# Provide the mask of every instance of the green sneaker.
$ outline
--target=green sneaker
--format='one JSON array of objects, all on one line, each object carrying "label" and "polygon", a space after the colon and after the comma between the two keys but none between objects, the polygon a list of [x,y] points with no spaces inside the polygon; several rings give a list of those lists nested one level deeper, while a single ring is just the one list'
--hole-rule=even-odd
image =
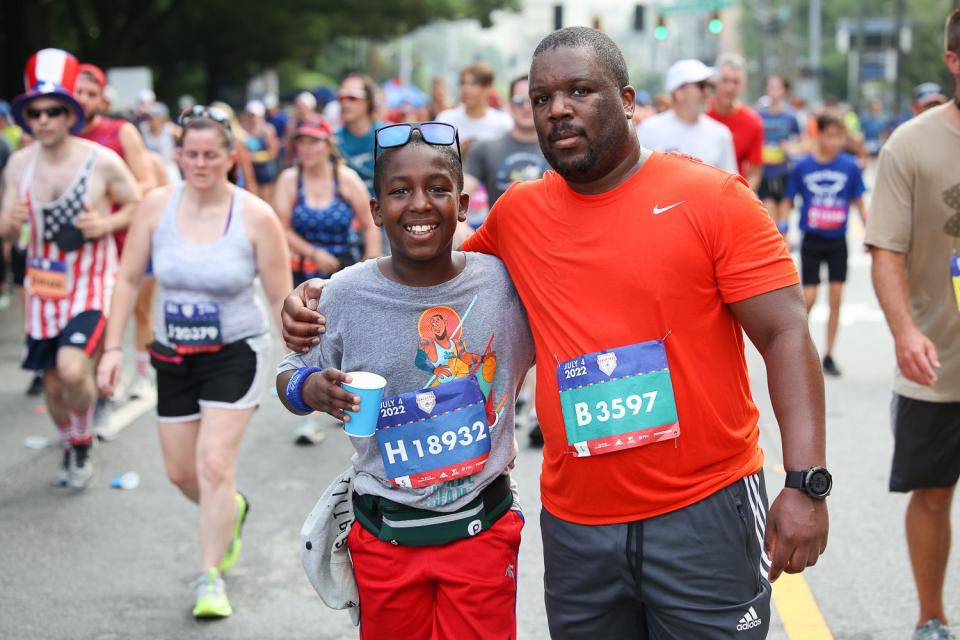
[{"label": "green sneaker", "polygon": [[200,576],[192,585],[196,593],[196,603],[192,613],[195,618],[223,618],[232,615],[232,609],[226,594],[224,582],[216,568],[211,568],[207,573]]},{"label": "green sneaker", "polygon": [[219,566],[220,572],[225,572],[234,566],[239,556],[242,549],[242,543],[241,536],[244,523],[250,508],[249,502],[243,494],[238,492],[235,495],[237,506],[237,516],[231,540]]}]

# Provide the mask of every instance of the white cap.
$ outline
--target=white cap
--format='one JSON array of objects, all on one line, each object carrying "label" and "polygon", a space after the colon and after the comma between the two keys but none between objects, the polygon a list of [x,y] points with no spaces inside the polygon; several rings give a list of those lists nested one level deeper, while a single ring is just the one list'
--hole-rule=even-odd
[{"label": "white cap", "polygon": [[257,100],[251,100],[246,103],[244,111],[255,116],[261,117],[265,115],[265,105],[261,101]]},{"label": "white cap", "polygon": [[317,102],[316,98],[314,94],[308,91],[303,91],[296,96],[296,102],[301,103],[305,106],[311,109],[317,109]]},{"label": "white cap", "polygon": [[665,88],[667,92],[672,94],[675,90],[686,84],[691,84],[711,79],[715,73],[714,69],[695,59],[684,59],[676,62],[667,69]]},{"label": "white cap", "polygon": [[143,89],[138,93],[137,98],[138,103],[142,105],[147,105],[151,104],[156,101],[156,95],[152,90],[148,89]]},{"label": "white cap", "polygon": [[279,105],[278,97],[272,92],[264,95],[262,100],[266,108],[273,108]]}]

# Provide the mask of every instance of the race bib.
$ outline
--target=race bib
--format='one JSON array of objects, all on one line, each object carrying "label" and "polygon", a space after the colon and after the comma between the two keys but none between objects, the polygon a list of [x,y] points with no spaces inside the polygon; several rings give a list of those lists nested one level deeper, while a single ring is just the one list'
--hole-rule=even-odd
[{"label": "race bib", "polygon": [[954,292],[958,307],[960,311],[960,256],[954,254],[950,259],[951,280],[952,280]]},{"label": "race bib", "polygon": [[576,457],[606,454],[680,437],[680,432],[672,383],[663,340],[655,340],[585,355],[558,364],[557,371],[559,392],[567,441]]},{"label": "race bib", "polygon": [[764,164],[779,165],[786,163],[786,154],[784,149],[779,146],[764,146],[762,149],[762,159]]},{"label": "race bib", "polygon": [[197,353],[209,353],[219,351],[223,346],[218,304],[210,302],[181,303],[166,301],[164,305],[165,322],[167,338],[179,354],[187,355]]},{"label": "race bib", "polygon": [[807,214],[807,220],[809,228],[819,230],[836,230],[842,228],[847,218],[847,211],[846,207],[831,207],[811,205]]},{"label": "race bib", "polygon": [[475,376],[470,375],[438,386],[385,398],[381,403],[376,436],[387,478],[396,486],[411,488],[424,487],[475,474],[483,469],[489,455],[491,444],[490,430],[485,409],[485,401]]},{"label": "race bib", "polygon": [[62,261],[57,261],[41,258],[31,258],[28,265],[27,274],[29,288],[32,294],[44,299],[57,300],[67,297],[69,291],[68,287],[66,263]]}]

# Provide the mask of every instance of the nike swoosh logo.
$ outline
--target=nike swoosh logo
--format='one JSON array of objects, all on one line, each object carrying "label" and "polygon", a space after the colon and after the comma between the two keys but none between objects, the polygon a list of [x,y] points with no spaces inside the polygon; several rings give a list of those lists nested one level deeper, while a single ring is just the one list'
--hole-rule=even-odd
[{"label": "nike swoosh logo", "polygon": [[658,215],[667,211],[683,203],[685,201],[680,201],[674,204],[661,208],[656,205],[653,208],[653,214]]}]

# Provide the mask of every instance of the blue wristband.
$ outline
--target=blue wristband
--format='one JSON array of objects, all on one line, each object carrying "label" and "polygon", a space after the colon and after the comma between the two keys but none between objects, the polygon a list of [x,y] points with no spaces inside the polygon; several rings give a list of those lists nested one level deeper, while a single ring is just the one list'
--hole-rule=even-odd
[{"label": "blue wristband", "polygon": [[302,396],[303,388],[309,376],[314,373],[322,371],[317,367],[304,367],[296,370],[288,381],[285,392],[288,403],[297,411],[303,413],[311,413],[315,411],[313,408],[305,403]]}]

